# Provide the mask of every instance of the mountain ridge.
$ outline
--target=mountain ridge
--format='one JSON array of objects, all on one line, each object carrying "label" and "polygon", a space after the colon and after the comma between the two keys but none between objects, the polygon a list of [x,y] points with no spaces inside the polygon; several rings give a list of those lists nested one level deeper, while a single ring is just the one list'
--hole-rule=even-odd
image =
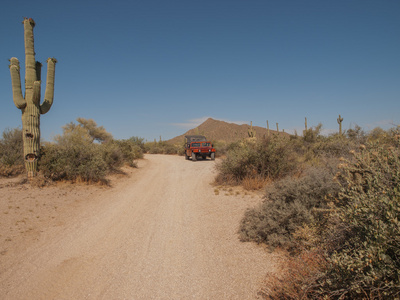
[{"label": "mountain ridge", "polygon": [[[230,143],[238,141],[249,137],[248,131],[251,127],[247,124],[238,125],[238,124],[208,118],[208,119],[198,126],[194,128],[189,130],[183,134],[166,141],[169,143],[174,144],[179,144],[183,142],[185,135],[204,135],[209,140],[214,142],[217,141],[224,141]],[[251,126],[256,133],[256,137],[262,137],[268,135],[268,129],[263,127],[255,126]],[[288,134],[283,132],[279,132],[270,129],[269,134]]]}]

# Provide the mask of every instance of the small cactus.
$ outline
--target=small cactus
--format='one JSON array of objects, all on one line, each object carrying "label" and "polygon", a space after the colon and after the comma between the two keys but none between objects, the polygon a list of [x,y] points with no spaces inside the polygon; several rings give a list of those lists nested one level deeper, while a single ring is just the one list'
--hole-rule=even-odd
[{"label": "small cactus", "polygon": [[338,119],[337,120],[337,121],[339,125],[339,134],[341,137],[342,133],[342,124],[343,118],[339,115]]},{"label": "small cactus", "polygon": [[18,59],[13,56],[10,60],[10,70],[12,83],[13,99],[15,105],[22,113],[24,159],[28,178],[33,178],[37,173],[37,164],[40,154],[40,115],[48,112],[53,104],[54,90],[55,66],[57,60],[53,58],[47,59],[47,72],[46,87],[43,104],[40,104],[41,86],[41,63],[35,61],[34,42],[33,29],[36,23],[30,18],[24,18],[24,28],[25,54],[25,98],[22,94],[20,75],[20,67]]},{"label": "small cactus", "polygon": [[269,136],[270,131],[269,130],[269,124],[268,120],[266,121],[267,125],[267,135]]},{"label": "small cactus", "polygon": [[252,122],[251,120],[250,128],[248,130],[248,134],[250,138],[255,138],[256,136],[256,132],[253,128],[252,126]]},{"label": "small cactus", "polygon": [[308,130],[307,125],[307,117],[305,117],[305,131],[307,131]]},{"label": "small cactus", "polygon": [[278,123],[276,123],[277,131],[278,132],[279,132],[279,128]]}]

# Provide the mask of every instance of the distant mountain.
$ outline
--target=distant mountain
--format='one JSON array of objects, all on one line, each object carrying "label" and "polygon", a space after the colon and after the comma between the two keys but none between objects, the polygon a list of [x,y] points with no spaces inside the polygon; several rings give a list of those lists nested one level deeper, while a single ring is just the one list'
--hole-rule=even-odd
[{"label": "distant mountain", "polygon": [[[192,129],[181,135],[171,139],[166,142],[173,144],[177,144],[182,143],[185,135],[204,135],[208,140],[215,141],[224,141],[229,143],[244,139],[249,137],[248,132],[251,126],[246,124],[240,125],[223,121],[216,120],[209,118],[197,127]],[[266,136],[268,132],[267,128],[256,126],[252,126],[256,133],[256,137],[261,137]],[[278,133],[274,130],[269,130],[269,135]],[[279,134],[285,134],[287,133],[279,132]]]}]

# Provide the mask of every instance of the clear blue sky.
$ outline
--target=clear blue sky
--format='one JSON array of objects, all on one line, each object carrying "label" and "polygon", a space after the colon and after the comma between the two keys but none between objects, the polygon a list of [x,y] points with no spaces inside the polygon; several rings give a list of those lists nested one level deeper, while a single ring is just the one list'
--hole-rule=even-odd
[{"label": "clear blue sky", "polygon": [[53,57],[57,58],[54,103],[50,111],[41,117],[42,138],[49,141],[62,131],[62,126],[80,117],[93,119],[119,139],[137,136],[152,140],[161,136],[165,140],[181,134],[198,125],[207,117],[233,122],[242,122],[265,127],[268,119],[271,129],[278,121],[280,129],[290,132],[304,129],[304,117],[308,117],[308,126],[315,126],[321,122],[326,132],[338,129],[337,118],[340,113],[344,119],[343,126],[346,130],[356,124],[367,130],[379,126],[385,129],[400,124],[400,0],[187,0],[41,1],[3,0],[0,6],[0,102],[0,131],[21,126],[21,113],[13,104],[8,59],[16,56],[22,65],[21,79],[24,80],[25,62],[22,17],[32,17],[37,24],[34,30],[36,59],[44,63],[42,73],[42,98],[45,90],[46,58]]}]

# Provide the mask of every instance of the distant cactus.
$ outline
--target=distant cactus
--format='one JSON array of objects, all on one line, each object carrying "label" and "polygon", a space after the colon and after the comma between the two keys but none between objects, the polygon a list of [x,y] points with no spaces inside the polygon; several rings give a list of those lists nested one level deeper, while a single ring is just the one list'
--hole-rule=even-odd
[{"label": "distant cactus", "polygon": [[270,131],[269,128],[269,123],[267,119],[266,123],[267,121],[267,135],[269,136]]},{"label": "distant cactus", "polygon": [[342,133],[342,124],[343,118],[339,115],[338,119],[337,120],[337,121],[339,125],[339,134],[341,137]]},{"label": "distant cactus", "polygon": [[278,132],[279,132],[279,128],[278,123],[276,123],[277,131]]},{"label": "distant cactus", "polygon": [[41,85],[41,63],[35,61],[33,29],[35,25],[33,19],[24,18],[24,28],[25,54],[25,98],[22,94],[20,75],[20,68],[18,58],[11,57],[9,66],[11,75],[13,96],[13,101],[17,108],[21,110],[22,114],[24,154],[25,165],[28,178],[33,178],[37,173],[37,164],[40,154],[40,115],[48,112],[52,106],[54,94],[55,65],[57,60],[53,58],[47,59],[47,74],[45,95],[43,103],[40,105]]},{"label": "distant cactus", "polygon": [[307,117],[305,117],[305,131],[307,131],[308,130],[307,125]]},{"label": "distant cactus", "polygon": [[256,132],[253,128],[252,126],[252,122],[251,120],[250,128],[248,130],[248,134],[250,138],[255,138],[256,136]]}]

